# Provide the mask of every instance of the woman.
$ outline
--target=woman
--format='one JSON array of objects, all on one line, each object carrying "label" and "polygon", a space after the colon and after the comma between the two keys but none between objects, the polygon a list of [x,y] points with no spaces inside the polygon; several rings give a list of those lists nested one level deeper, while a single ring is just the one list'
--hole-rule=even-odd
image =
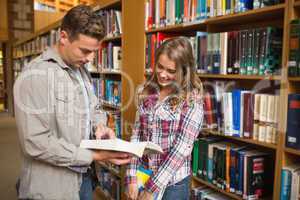
[{"label": "woman", "polygon": [[[128,185],[128,197],[131,199],[151,199],[163,193],[162,199],[167,200],[173,200],[177,199],[184,200],[189,200],[189,188],[191,169],[191,153],[193,148],[193,144],[200,131],[203,118],[202,91],[202,85],[200,80],[195,73],[195,62],[192,47],[190,41],[184,37],[176,37],[166,41],[156,50],[155,65],[155,69],[152,77],[149,81],[145,83],[139,94],[138,99],[139,103],[135,125],[131,141],[151,141],[161,146],[164,153],[159,155],[148,155],[144,156],[140,159],[136,158],[132,160],[126,172],[126,176],[125,181]],[[138,166],[151,170],[152,174],[146,183],[143,191],[139,193],[138,190],[136,174]]]}]

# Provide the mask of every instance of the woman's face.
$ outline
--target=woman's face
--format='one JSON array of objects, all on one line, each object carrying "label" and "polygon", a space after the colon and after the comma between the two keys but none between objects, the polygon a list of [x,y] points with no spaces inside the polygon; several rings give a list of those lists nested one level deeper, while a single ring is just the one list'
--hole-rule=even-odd
[{"label": "woman's face", "polygon": [[175,62],[169,59],[167,55],[164,54],[160,55],[160,56],[156,66],[156,74],[158,82],[161,87],[165,87],[170,85],[176,81],[176,67]]}]

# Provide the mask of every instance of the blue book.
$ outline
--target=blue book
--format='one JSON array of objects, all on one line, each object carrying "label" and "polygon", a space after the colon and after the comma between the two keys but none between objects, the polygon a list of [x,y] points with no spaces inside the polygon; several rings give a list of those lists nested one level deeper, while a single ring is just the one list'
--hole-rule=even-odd
[{"label": "blue book", "polygon": [[238,137],[240,137],[240,131],[241,133],[240,127],[241,105],[241,90],[239,90],[235,89],[234,91],[233,89],[232,95],[233,113],[233,136]]},{"label": "blue book", "polygon": [[244,176],[243,171],[244,173],[244,158],[246,150],[240,150],[239,152],[238,150],[237,157],[237,166],[236,170],[237,168],[236,175],[236,194],[241,195],[243,195],[243,190]]},{"label": "blue book", "polygon": [[197,1],[196,10],[196,20],[200,20],[201,18],[201,13],[202,15],[201,11],[201,7],[202,9],[201,5],[201,1],[203,0],[199,0]]},{"label": "blue book", "polygon": [[201,8],[201,17],[199,18],[204,19],[208,17],[207,15],[207,11],[206,0],[200,0]]},{"label": "blue book", "polygon": [[280,200],[290,200],[291,186],[291,172],[287,169],[282,169],[281,174],[281,187]]}]

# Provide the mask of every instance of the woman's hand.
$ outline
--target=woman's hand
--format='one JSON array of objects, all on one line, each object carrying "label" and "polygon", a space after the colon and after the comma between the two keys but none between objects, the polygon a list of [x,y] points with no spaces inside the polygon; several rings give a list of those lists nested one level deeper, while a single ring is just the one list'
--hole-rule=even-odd
[{"label": "woman's hand", "polygon": [[153,200],[153,194],[145,190],[143,190],[138,197],[138,200]]},{"label": "woman's hand", "polygon": [[137,200],[138,196],[138,188],[137,184],[130,184],[126,187],[128,187],[128,191],[126,195],[128,196],[126,197],[130,200]]}]

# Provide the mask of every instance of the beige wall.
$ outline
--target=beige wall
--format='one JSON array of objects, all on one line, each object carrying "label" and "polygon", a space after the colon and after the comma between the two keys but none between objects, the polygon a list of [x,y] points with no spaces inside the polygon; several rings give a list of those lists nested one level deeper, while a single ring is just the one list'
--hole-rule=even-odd
[{"label": "beige wall", "polygon": [[34,17],[35,28],[35,32],[44,28],[47,26],[48,26],[59,20],[63,17],[65,13],[58,12],[52,13],[54,12],[38,11],[35,10]]},{"label": "beige wall", "polygon": [[7,11],[7,0],[0,0],[0,20],[1,18],[0,25],[0,41],[4,41],[8,40],[8,28]]}]

